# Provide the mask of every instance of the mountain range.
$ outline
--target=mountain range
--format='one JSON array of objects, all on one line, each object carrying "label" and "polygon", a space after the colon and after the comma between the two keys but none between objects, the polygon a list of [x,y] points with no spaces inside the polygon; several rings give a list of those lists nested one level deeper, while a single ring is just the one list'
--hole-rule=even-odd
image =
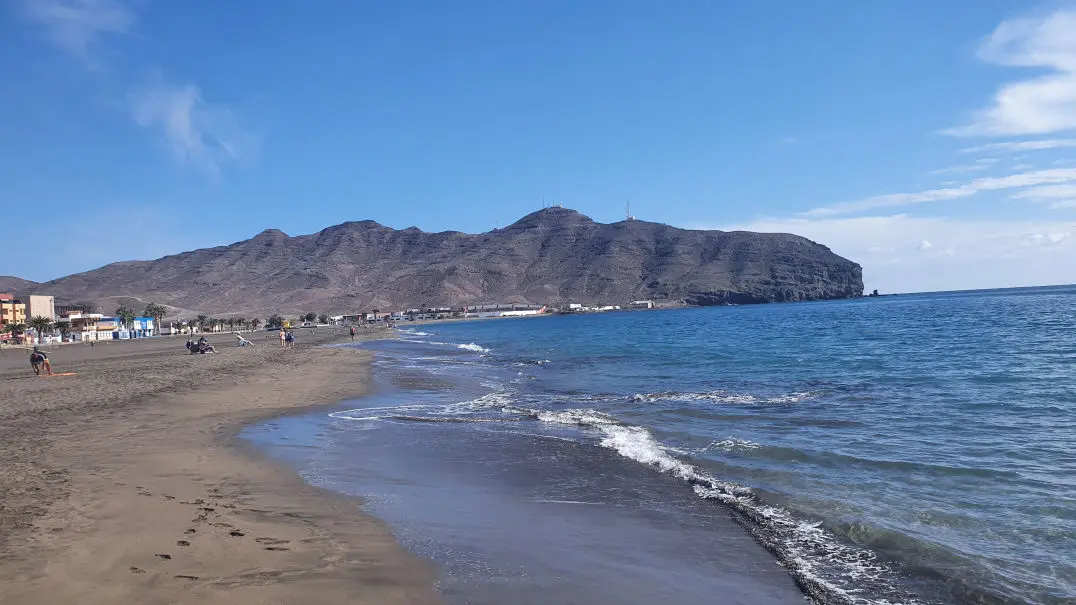
[{"label": "mountain range", "polygon": [[201,249],[147,261],[120,262],[39,284],[10,282],[20,292],[52,294],[64,302],[95,302],[107,310],[124,303],[135,308],[150,301],[166,305],[179,315],[195,314],[262,316],[272,313],[317,312],[339,313],[434,306],[494,303],[562,304],[567,302],[621,304],[638,299],[652,299],[659,303],[702,305],[777,302],[857,297],[863,295],[862,268],[819,244],[796,235],[690,230],[635,219],[603,225],[571,209],[553,207],[539,210],[506,227],[475,235],[452,231],[429,233],[413,227],[398,231],[372,221],[346,222],[312,234],[292,237],[272,228],[250,239],[225,246]]}]

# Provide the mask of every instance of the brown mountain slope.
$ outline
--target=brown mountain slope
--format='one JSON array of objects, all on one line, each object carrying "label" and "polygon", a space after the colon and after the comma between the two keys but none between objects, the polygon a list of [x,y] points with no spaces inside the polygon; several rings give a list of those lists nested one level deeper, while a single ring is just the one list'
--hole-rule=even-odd
[{"label": "brown mountain slope", "polygon": [[415,228],[395,230],[370,221],[343,223],[310,235],[291,237],[277,230],[267,230],[249,240],[226,246],[197,250],[150,261],[121,262],[42,284],[35,289],[69,299],[100,301],[124,297],[167,304],[185,312],[258,315],[301,311],[354,312],[362,310],[496,302],[562,303],[567,302],[622,304],[634,299],[649,298],[693,304],[749,303],[856,297],[863,293],[860,265],[833,254],[828,248],[795,235],[686,230],[640,220],[601,224],[569,209],[549,208],[531,214],[505,228],[475,235],[456,232],[427,233]]},{"label": "brown mountain slope", "polygon": [[9,293],[20,293],[31,290],[38,283],[12,276],[4,276],[0,275],[0,292]]}]

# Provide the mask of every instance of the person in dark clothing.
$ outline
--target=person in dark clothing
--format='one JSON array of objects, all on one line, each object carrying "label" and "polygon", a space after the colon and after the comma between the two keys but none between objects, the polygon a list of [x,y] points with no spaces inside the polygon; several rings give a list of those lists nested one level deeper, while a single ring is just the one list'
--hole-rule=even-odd
[{"label": "person in dark clothing", "polygon": [[30,357],[30,362],[35,375],[40,375],[43,368],[49,376],[53,374],[51,366],[46,353],[42,351],[36,346],[32,350]]}]

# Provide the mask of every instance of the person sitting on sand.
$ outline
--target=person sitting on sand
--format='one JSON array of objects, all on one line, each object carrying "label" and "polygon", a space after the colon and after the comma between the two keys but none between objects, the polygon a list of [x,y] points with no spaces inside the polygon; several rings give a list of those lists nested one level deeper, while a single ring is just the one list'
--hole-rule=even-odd
[{"label": "person sitting on sand", "polygon": [[30,356],[30,362],[35,375],[40,375],[42,368],[46,371],[48,375],[52,375],[53,373],[51,366],[46,353],[42,351],[35,345]]},{"label": "person sitting on sand", "polygon": [[242,347],[249,346],[254,348],[254,343],[246,339],[240,334],[236,333],[237,341],[237,346]]}]

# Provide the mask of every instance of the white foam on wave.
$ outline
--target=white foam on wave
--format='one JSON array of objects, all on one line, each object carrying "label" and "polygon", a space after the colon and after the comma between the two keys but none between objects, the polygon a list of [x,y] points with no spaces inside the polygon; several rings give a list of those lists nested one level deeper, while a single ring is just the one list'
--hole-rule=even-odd
[{"label": "white foam on wave", "polygon": [[432,336],[433,334],[428,332],[407,328],[403,329],[399,329],[401,333],[414,336]]},{"label": "white foam on wave", "polygon": [[571,425],[603,427],[609,425],[617,425],[622,424],[611,416],[592,409],[570,409],[557,411],[535,410],[527,411],[542,422]]},{"label": "white foam on wave", "polygon": [[379,407],[359,408],[328,413],[328,417],[339,420],[350,420],[357,421],[383,419],[391,414],[377,414],[377,412],[382,412],[397,413],[402,411],[409,412],[432,409],[438,406],[431,405],[417,405],[385,406]]},{"label": "white foam on wave", "polygon": [[656,468],[661,471],[688,480],[696,477],[696,471],[692,466],[669,455],[665,448],[656,441],[645,428],[634,426],[604,426],[600,429],[605,433],[605,437],[601,440],[601,445],[614,450],[628,458]]},{"label": "white foam on wave", "polygon": [[787,404],[798,403],[809,399],[815,395],[811,392],[796,392],[768,397],[749,394],[734,393],[719,390],[708,392],[695,393],[687,392],[664,392],[637,394],[631,396],[632,401],[643,403],[656,403],[668,401],[705,401],[717,403],[736,404]]},{"label": "white foam on wave", "polygon": [[747,440],[732,437],[722,440],[716,440],[712,442],[701,451],[703,452],[716,449],[728,452],[740,452],[760,449],[762,447],[760,444]]},{"label": "white foam on wave", "polygon": [[468,343],[466,344],[459,344],[455,346],[460,349],[472,351],[480,353],[489,353],[491,350],[488,348],[483,347],[475,343]]}]

